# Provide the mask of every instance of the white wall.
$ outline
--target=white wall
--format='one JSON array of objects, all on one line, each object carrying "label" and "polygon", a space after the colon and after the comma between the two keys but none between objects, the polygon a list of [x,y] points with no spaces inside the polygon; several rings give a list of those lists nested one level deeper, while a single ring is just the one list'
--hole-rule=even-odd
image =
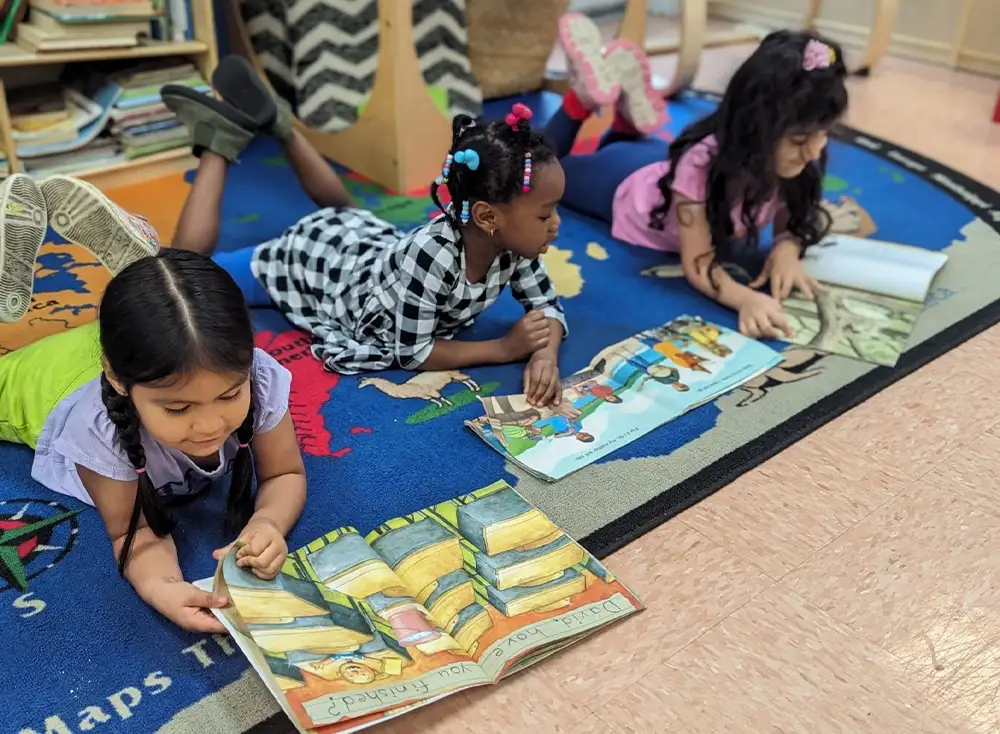
[{"label": "white wall", "polygon": [[[1000,0],[900,0],[900,10],[896,21],[890,53],[982,72],[1000,75]],[[758,24],[770,28],[800,26],[809,0],[710,0],[710,13],[714,16]],[[864,46],[877,0],[826,0],[816,24],[817,29],[847,46]]]},{"label": "white wall", "polygon": [[[611,10],[621,11],[624,7],[624,0],[572,0],[569,7],[573,11],[586,13],[599,11],[604,12]],[[648,0],[649,12],[654,14],[671,15],[678,14],[681,0]]]}]

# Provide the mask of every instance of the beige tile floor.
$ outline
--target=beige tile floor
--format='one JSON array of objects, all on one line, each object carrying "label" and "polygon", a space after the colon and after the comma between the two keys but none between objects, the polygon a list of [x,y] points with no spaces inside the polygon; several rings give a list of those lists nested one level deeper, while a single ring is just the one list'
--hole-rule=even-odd
[{"label": "beige tile floor", "polygon": [[[648,611],[493,689],[457,696],[388,725],[381,731],[450,734],[532,733],[609,734],[668,732],[672,734],[771,733],[986,734],[1000,731],[1000,391],[995,389],[1000,330],[994,328],[876,396],[693,508],[610,557],[606,562],[648,602]],[[989,122],[1000,81],[888,58],[868,80],[852,79],[849,124],[903,144],[1000,189],[1000,127]],[[696,86],[719,89],[749,49],[737,47],[706,51]],[[671,59],[656,59],[657,72],[669,75]]]}]

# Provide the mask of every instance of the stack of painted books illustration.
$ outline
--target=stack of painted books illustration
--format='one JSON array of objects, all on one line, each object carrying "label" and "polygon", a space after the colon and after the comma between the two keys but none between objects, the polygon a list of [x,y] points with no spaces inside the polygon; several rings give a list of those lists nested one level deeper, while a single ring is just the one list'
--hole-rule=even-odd
[{"label": "stack of painted books illustration", "polygon": [[465,423],[485,442],[536,477],[552,482],[588,465],[697,406],[710,401],[769,370],[782,361],[781,355],[762,343],[694,317],[684,316],[605,348],[591,362],[588,368],[563,379],[562,403],[553,407],[536,407],[529,405],[524,395],[480,397],[488,415]]},{"label": "stack of painted books illustration", "polygon": [[947,261],[946,253],[904,245],[837,234],[806,250],[803,262],[808,272],[824,285],[812,301],[796,295],[784,301],[782,305],[793,331],[791,342],[818,350],[884,366],[894,366],[905,349],[935,278]]},{"label": "stack of painted books illustration", "polygon": [[363,537],[353,528],[338,528],[291,554],[276,580],[263,581],[235,564],[235,550],[221,561],[215,579],[198,582],[204,589],[213,586],[230,597],[230,607],[215,611],[299,731],[346,732],[363,729],[460,690],[491,683],[531,665],[591,633],[644,608],[640,600],[580,546],[503,481],[379,526]]}]

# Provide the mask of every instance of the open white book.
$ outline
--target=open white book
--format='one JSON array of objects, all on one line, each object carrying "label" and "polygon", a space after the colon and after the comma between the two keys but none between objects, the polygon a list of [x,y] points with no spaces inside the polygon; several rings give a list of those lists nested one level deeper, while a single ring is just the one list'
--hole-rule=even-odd
[{"label": "open white book", "polygon": [[808,249],[803,260],[805,267],[823,286],[813,301],[794,295],[782,303],[794,332],[790,342],[884,366],[894,366],[904,350],[934,279],[947,260],[945,253],[904,245],[837,234]]}]

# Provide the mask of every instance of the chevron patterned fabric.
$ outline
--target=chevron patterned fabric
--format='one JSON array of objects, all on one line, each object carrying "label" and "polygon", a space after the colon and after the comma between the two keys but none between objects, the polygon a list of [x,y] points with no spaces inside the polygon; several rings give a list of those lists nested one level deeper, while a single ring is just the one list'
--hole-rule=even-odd
[{"label": "chevron patterned fabric", "polygon": [[[330,132],[343,130],[356,122],[359,107],[371,92],[378,60],[379,32],[377,0],[242,0],[242,15],[254,49],[272,84],[279,93],[294,104],[300,118],[312,128]],[[478,116],[482,113],[482,96],[469,63],[464,0],[413,0],[414,39],[420,67],[426,84],[440,87],[446,91],[451,116],[461,113]]]}]

